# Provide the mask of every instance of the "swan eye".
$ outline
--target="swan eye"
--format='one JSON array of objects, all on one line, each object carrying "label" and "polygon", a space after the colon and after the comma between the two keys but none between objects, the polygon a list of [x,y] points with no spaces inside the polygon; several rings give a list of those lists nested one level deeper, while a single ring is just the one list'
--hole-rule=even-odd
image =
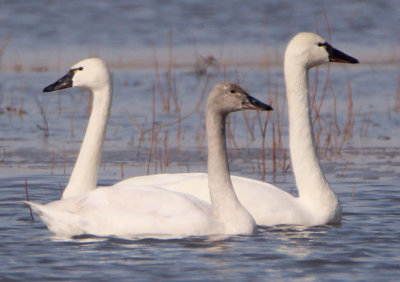
[{"label": "swan eye", "polygon": [[83,67],[79,67],[79,68],[72,69],[73,73],[75,73],[79,71],[82,71],[83,69]]},{"label": "swan eye", "polygon": [[318,44],[316,44],[320,47],[324,47],[325,49],[328,45],[325,41],[325,43],[318,42]]},{"label": "swan eye", "polygon": [[236,92],[236,90],[231,90],[230,93],[235,94]]}]

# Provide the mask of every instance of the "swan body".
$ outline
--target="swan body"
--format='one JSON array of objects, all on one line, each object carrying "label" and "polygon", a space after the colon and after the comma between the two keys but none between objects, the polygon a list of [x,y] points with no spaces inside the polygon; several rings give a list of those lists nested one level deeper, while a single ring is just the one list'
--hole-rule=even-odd
[{"label": "swan body", "polygon": [[[309,81],[308,72],[310,68],[329,62],[358,63],[357,59],[351,57],[334,48],[318,35],[311,33],[300,33],[292,38],[287,47],[284,60],[284,71],[286,86],[286,91],[289,110],[289,128],[290,150],[292,164],[299,196],[295,197],[271,184],[247,178],[235,176],[231,177],[236,194],[240,201],[253,217],[258,225],[264,225],[268,226],[283,224],[303,225],[307,226],[320,225],[340,222],[342,215],[340,203],[337,197],[326,180],[320,165],[317,153],[315,149],[310,110],[310,104],[308,90]],[[170,190],[188,193],[208,202],[210,198],[207,192],[207,174],[201,173],[178,173],[135,177],[125,180],[116,185],[128,185],[140,184],[157,185]]]},{"label": "swan body", "polygon": [[[106,187],[95,189],[72,196],[64,197],[60,200],[44,205],[26,201],[39,215],[50,231],[60,237],[70,237],[87,234],[102,236],[141,237],[172,237],[177,238],[189,236],[212,235],[251,234],[255,232],[256,224],[253,218],[237,199],[230,178],[226,152],[225,128],[227,115],[232,112],[244,109],[265,110],[273,110],[270,106],[264,104],[250,96],[237,85],[227,82],[217,84],[210,93],[207,104],[206,122],[208,146],[208,167],[210,172],[208,176],[208,184],[211,204],[206,202],[191,195],[165,189],[156,185],[125,185],[121,183],[117,186]],[[91,68],[86,67],[85,60],[72,67],[72,72],[82,71],[81,79],[88,78],[88,87],[103,78],[107,79],[107,75],[100,76],[93,80],[91,74]],[[64,78],[45,89],[50,90],[64,84]],[[68,86],[74,86],[74,75],[71,82]],[[224,173],[216,173],[221,166]],[[93,160],[87,163],[96,164]]]},{"label": "swan body", "polygon": [[[302,204],[298,197],[294,197],[290,194],[270,184],[261,181],[243,177],[231,175],[231,179],[234,187],[235,192],[242,205],[246,208],[253,217],[257,224],[264,225],[296,224],[292,222],[300,222],[303,218],[302,225],[313,225],[317,222]],[[186,193],[192,195],[201,200],[210,203],[210,195],[207,188],[208,182],[208,173],[176,173],[174,174],[161,174],[146,176],[140,176],[128,179],[116,184],[114,187],[118,187],[121,185],[127,187],[137,185],[157,185],[162,188],[181,193]],[[322,221],[328,220],[326,214],[323,218],[324,209],[318,214]],[[281,203],[285,203],[284,207]]]},{"label": "swan body", "polygon": [[[212,215],[209,203],[200,200],[191,195],[170,191],[152,186],[138,186],[103,187],[81,195],[52,202],[46,205],[29,202],[28,203],[39,215],[50,231],[54,234],[61,237],[70,237],[88,234],[99,236],[142,237],[182,237],[224,233]],[[250,233],[254,230],[245,230],[245,233]]]}]

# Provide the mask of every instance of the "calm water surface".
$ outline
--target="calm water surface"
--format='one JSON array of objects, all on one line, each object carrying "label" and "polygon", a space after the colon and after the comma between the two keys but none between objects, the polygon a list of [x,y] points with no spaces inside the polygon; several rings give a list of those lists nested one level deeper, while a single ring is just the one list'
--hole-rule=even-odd
[{"label": "calm water surface", "polygon": [[[165,3],[161,0],[133,4],[128,1],[71,1],[67,3],[53,1],[0,1],[0,43],[7,43],[0,63],[0,223],[0,280],[7,280],[175,280],[323,280],[396,281],[400,275],[400,135],[399,36],[399,3],[387,0],[378,2],[342,1],[264,1],[251,2],[235,1]],[[29,209],[19,202],[26,199],[25,182],[31,200],[44,203],[58,199],[74,163],[87,122],[89,105],[89,93],[75,89],[44,95],[41,90],[68,70],[70,64],[89,55],[102,55],[112,66],[115,93],[99,177],[99,185],[108,185],[130,176],[163,172],[205,171],[204,98],[215,83],[225,79],[239,82],[255,96],[274,105],[275,110],[269,117],[265,142],[262,137],[258,117],[263,122],[268,115],[234,113],[231,117],[230,160],[232,173],[258,179],[263,178],[290,192],[294,189],[292,169],[285,171],[289,162],[283,150],[287,147],[287,114],[281,65],[282,48],[295,32],[318,30],[327,38],[328,31],[323,14],[324,9],[328,19],[334,45],[365,63],[358,66],[333,65],[311,72],[312,90],[317,90],[316,101],[321,104],[321,119],[313,114],[322,163],[326,176],[340,199],[344,213],[342,225],[303,228],[292,226],[260,228],[255,236],[236,236],[225,238],[190,238],[179,240],[101,238],[85,237],[68,241],[55,239],[35,214],[32,222]],[[193,64],[198,55],[211,56],[228,63],[227,68],[211,66],[204,75],[198,75]],[[272,125],[281,129],[283,149],[279,150],[274,174]],[[168,70],[170,33],[173,37],[173,58],[184,66]],[[153,110],[156,115],[156,146],[150,147]],[[157,51],[160,68],[156,73],[153,46]],[[265,50],[276,63],[267,65]],[[129,67],[140,61],[141,67]],[[239,60],[242,65],[228,64]],[[266,156],[262,157],[263,142]]]}]

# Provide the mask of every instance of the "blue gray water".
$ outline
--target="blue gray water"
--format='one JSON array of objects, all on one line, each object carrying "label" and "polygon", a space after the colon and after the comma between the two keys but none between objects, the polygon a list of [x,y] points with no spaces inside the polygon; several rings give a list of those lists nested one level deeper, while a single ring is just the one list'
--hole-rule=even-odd
[{"label": "blue gray water", "polygon": [[[9,1],[0,1],[0,46],[2,53],[0,64],[0,227],[0,280],[7,280],[185,280],[321,280],[396,281],[400,274],[400,148],[400,129],[399,40],[400,4],[396,1],[181,1],[177,2],[145,1],[134,3],[126,1]],[[291,192],[294,187],[292,169],[285,171],[289,162],[280,148],[276,162],[272,159],[273,138],[272,126],[282,129],[282,144],[287,148],[287,128],[281,60],[284,45],[298,31],[317,31],[328,39],[330,30],[333,45],[360,59],[361,65],[330,65],[330,79],[321,110],[321,117],[315,125],[322,165],[328,179],[341,201],[344,213],[342,225],[303,228],[291,226],[260,228],[256,235],[224,238],[190,238],[179,240],[129,240],[114,238],[81,238],[69,241],[56,241],[35,214],[33,222],[27,208],[18,201],[26,200],[25,183],[31,200],[44,203],[58,199],[74,163],[87,122],[89,105],[89,93],[75,89],[43,95],[41,90],[67,71],[70,65],[87,56],[100,55],[112,66],[115,93],[99,178],[99,185],[111,184],[130,176],[163,172],[205,171],[204,96],[216,82],[226,79],[240,83],[255,96],[274,105],[275,111],[270,115],[265,142],[265,160],[262,156],[262,138],[256,113],[247,113],[248,127],[242,113],[231,115],[230,161],[232,173],[258,179],[263,178]],[[322,102],[328,67],[322,67],[311,73],[313,89],[317,89],[317,103]],[[205,74],[199,75],[194,65],[199,56],[214,56],[221,65],[210,65]],[[156,114],[157,141],[149,158],[153,109]],[[178,66],[169,68],[169,50]],[[169,108],[161,101],[169,96]],[[160,68],[155,69],[155,52]]]}]

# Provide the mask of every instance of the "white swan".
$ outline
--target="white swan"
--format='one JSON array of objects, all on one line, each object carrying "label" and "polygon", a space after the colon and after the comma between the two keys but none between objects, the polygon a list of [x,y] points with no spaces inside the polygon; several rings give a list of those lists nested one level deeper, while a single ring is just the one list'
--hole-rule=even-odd
[{"label": "white swan", "polygon": [[[225,124],[228,113],[244,109],[273,110],[270,106],[264,104],[250,96],[237,85],[228,82],[219,84],[211,91],[207,104],[206,126],[208,145],[208,161],[209,179],[208,183],[211,200],[211,205],[190,195],[160,188],[156,186],[132,185],[126,185],[120,184],[116,187],[109,187],[99,188],[76,196],[68,197],[43,205],[31,202],[27,202],[40,216],[51,232],[58,236],[69,237],[86,234],[101,236],[109,236],[172,237],[180,237],[196,235],[229,234],[252,234],[256,227],[255,221],[238,200],[231,183],[227,161],[225,135]],[[86,66],[83,61],[74,66],[67,76],[73,82],[65,84],[65,77],[50,86],[49,90],[71,86],[76,86],[75,79],[80,72],[79,85],[84,85],[90,89],[95,85],[109,83],[109,75],[91,77],[92,68]],[[96,164],[89,159],[87,163]]]},{"label": "white swan", "polygon": [[103,60],[96,58],[89,58],[75,64],[67,74],[54,83],[46,87],[42,92],[48,92],[62,89],[70,87],[81,87],[90,90],[93,94],[93,100],[92,109],[87,128],[76,163],[71,174],[70,179],[63,193],[62,198],[66,198],[82,194],[95,189],[97,184],[98,170],[101,159],[102,151],[112,100],[112,79],[109,71]]},{"label": "white swan", "polygon": [[[308,75],[308,69],[329,62],[358,63],[357,59],[351,57],[335,49],[319,36],[312,33],[298,33],[289,43],[285,52],[284,65],[284,71],[289,112],[289,128],[291,160],[296,181],[299,197],[295,197],[288,193],[268,183],[237,176],[231,176],[235,191],[240,201],[248,210],[259,225],[268,225],[289,224],[309,226],[340,222],[342,214],[340,204],[337,197],[327,182],[321,168],[314,144],[312,124],[310,114],[310,105],[308,91],[309,80]],[[207,202],[211,201],[207,190],[207,174],[201,173],[179,173],[177,174],[163,174],[130,178],[121,182],[122,185],[144,184],[149,185],[157,185],[170,190],[189,193]]]}]

